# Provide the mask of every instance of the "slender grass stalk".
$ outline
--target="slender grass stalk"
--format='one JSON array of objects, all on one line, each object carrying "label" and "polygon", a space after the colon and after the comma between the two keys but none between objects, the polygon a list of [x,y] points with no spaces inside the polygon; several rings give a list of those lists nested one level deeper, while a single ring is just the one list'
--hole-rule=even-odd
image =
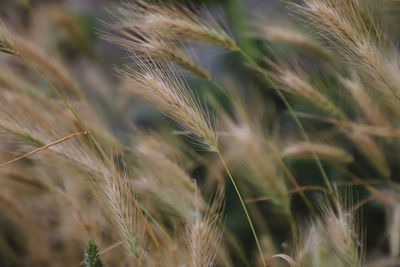
[{"label": "slender grass stalk", "polygon": [[225,169],[232,184],[239,199],[246,216],[246,218],[250,227],[256,243],[258,251],[259,251],[261,259],[263,266],[267,266],[265,261],[260,243],[258,239],[257,234],[254,227],[250,216],[246,207],[246,205],[243,199],[239,189],[235,181],[235,180],[231,174],[223,157],[219,150],[217,150],[216,153],[220,159]]},{"label": "slender grass stalk", "polygon": [[[14,55],[20,57],[27,65],[30,68],[37,74],[39,78],[43,80],[46,84],[62,101],[70,111],[76,119],[81,129],[85,129],[84,133],[89,137],[90,142],[98,152],[101,157],[105,160],[107,159],[107,155],[94,136],[90,134],[90,131],[78,114],[72,106],[68,101],[52,83],[22,54],[16,51],[15,51]],[[157,239],[149,226],[146,218],[143,214],[142,207],[136,206],[142,219],[145,220],[146,227],[149,232],[151,238],[157,248],[161,249],[161,248]],[[39,151],[34,151],[35,153]]]},{"label": "slender grass stalk", "polygon": [[41,151],[69,140],[77,137],[89,134],[89,132],[85,131],[87,132],[80,132],[69,135],[51,143],[33,150],[34,151],[31,151],[18,157],[8,161],[0,164],[0,168],[4,167],[17,161],[30,156]]},{"label": "slender grass stalk", "polygon": [[[258,248],[260,252],[260,255],[265,267],[265,261],[263,257],[262,251],[253,224],[239,190],[234,180],[234,179],[230,173],[222,156],[217,148],[217,153],[221,160],[225,168],[239,198],[254,237]],[[298,232],[297,226],[295,221],[290,211],[284,213],[288,220],[291,230],[292,236],[295,238]],[[301,189],[299,193],[303,199],[305,203],[314,217],[316,217],[316,211],[314,207]],[[223,88],[218,82],[211,78],[209,81],[221,91],[226,97],[230,98],[229,94]],[[290,171],[286,166],[283,160],[281,158],[280,163],[289,174],[288,176],[293,184],[298,188],[298,185],[294,177],[291,175]],[[292,116],[297,118],[291,107],[285,97],[279,89],[276,89],[281,97],[287,105],[288,109],[290,108]],[[325,182],[329,189],[330,184],[326,174],[321,164],[318,166],[321,167],[324,179]],[[252,61],[257,67],[259,65],[247,54],[245,54],[247,59]],[[304,128],[299,120],[297,119],[298,125],[300,125],[305,134]],[[313,152],[319,162],[319,158],[314,149]],[[306,133],[308,143],[311,143]],[[242,52],[241,48],[238,52]]]},{"label": "slender grass stalk", "polygon": [[[242,196],[236,183],[227,166],[225,161],[222,156],[218,148],[216,148],[216,152],[221,160],[226,171],[234,187],[236,193],[239,199],[245,213],[247,220],[249,224],[258,249],[264,266],[266,265],[265,261],[259,241],[250,216],[243,200]],[[297,117],[296,113],[294,112],[286,98],[279,89],[275,86],[273,86],[279,96],[285,104],[292,116],[295,120],[297,125],[300,129],[302,131],[303,135],[308,143],[312,143],[304,128],[302,124]],[[326,185],[331,192],[331,186],[329,180],[316,152],[313,150],[312,152],[315,159],[323,177]],[[297,227],[292,215],[286,213],[293,237],[295,237],[297,233]],[[216,80],[212,78],[208,80],[221,92],[228,98],[231,98],[227,92]],[[300,194],[303,199],[313,215],[316,216],[316,211],[309,200],[305,195],[303,191],[300,191]],[[259,66],[249,55],[239,48],[239,52],[249,61],[263,73],[264,73]],[[273,81],[265,74],[267,81],[274,85]],[[298,186],[296,182],[292,178],[292,182],[294,181],[295,185]],[[284,164],[283,160],[280,164]]]},{"label": "slender grass stalk", "polygon": [[[285,162],[282,157],[279,157],[278,162],[282,169],[285,174],[286,172],[286,174],[290,181],[296,189],[297,189],[301,188],[297,182],[296,179]],[[316,217],[317,213],[316,209],[315,208],[312,204],[311,202],[301,189],[299,193],[308,208],[313,216]],[[262,139],[262,142],[268,146],[271,149],[276,151],[276,147],[274,147],[271,143],[266,140]]]},{"label": "slender grass stalk", "polygon": [[24,55],[17,51],[15,55],[21,58],[25,63],[41,80],[45,82],[48,87],[52,90],[57,97],[59,97],[68,109],[73,115],[76,119],[81,130],[88,133],[87,135],[89,139],[90,143],[93,147],[99,154],[102,158],[103,160],[107,160],[107,155],[96,139],[91,133],[89,127],[86,126],[86,125],[80,117],[78,113],[72,106],[68,101],[52,83],[46,78],[44,74],[33,65]]},{"label": "slender grass stalk", "polygon": [[12,50],[15,52],[11,54],[14,55],[20,58],[41,80],[45,82],[45,83],[53,92],[57,97],[59,97],[68,109],[73,115],[76,119],[78,123],[78,124],[82,131],[87,132],[89,139],[94,146],[95,148],[103,158],[103,159],[107,158],[105,153],[95,138],[91,133],[90,135],[90,130],[85,124],[78,114],[72,106],[68,101],[52,83],[46,78],[44,74],[33,65],[28,58],[18,51]]},{"label": "slender grass stalk", "polygon": [[213,78],[209,78],[211,79],[207,81],[211,82],[221,93],[223,93],[225,97],[229,99],[230,97],[229,93],[214,79]]},{"label": "slender grass stalk", "polygon": [[[319,191],[329,195],[332,195],[333,193],[327,190],[325,187],[321,186],[299,186],[299,187],[292,189],[287,192],[287,194],[293,194],[302,192],[307,191]],[[272,198],[268,197],[258,197],[260,198],[246,199],[245,203],[253,203],[265,201],[268,201]]]},{"label": "slender grass stalk", "polygon": [[251,266],[246,257],[244,253],[241,249],[237,241],[232,233],[227,228],[224,222],[220,219],[220,225],[224,232],[226,238],[226,242],[230,244],[238,257],[246,267],[251,267]]},{"label": "slender grass stalk", "polygon": [[45,82],[47,86],[51,89],[56,96],[60,98],[76,119],[79,125],[83,131],[87,131],[89,130],[85,125],[78,114],[67,100],[60,92],[35,66],[23,55],[19,53],[18,54],[18,55],[25,63],[39,78]]},{"label": "slender grass stalk", "polygon": [[[283,159],[280,158],[279,160],[279,164],[280,164],[283,170],[287,175],[292,184],[296,187],[294,188],[297,189],[301,188],[297,182],[295,178],[286,164]],[[306,205],[310,211],[311,214],[315,217],[317,213],[316,209],[315,208],[311,203],[311,202],[302,190],[300,190],[299,193]]]},{"label": "slender grass stalk", "polygon": [[[241,48],[237,51],[248,61],[261,73],[268,83],[269,82],[273,88],[288,110],[295,122],[301,133],[303,137],[307,143],[311,143],[311,139],[306,132],[304,127],[291,106],[288,101],[284,94],[279,89],[274,82],[262,69],[256,61],[244,51]],[[332,191],[332,187],[327,174],[315,150],[312,150],[312,155],[316,163],[321,174],[325,184],[330,191]]]}]

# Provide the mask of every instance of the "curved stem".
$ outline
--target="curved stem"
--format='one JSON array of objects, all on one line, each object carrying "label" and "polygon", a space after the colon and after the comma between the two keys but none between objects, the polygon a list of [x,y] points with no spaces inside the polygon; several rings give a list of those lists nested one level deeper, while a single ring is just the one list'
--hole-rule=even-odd
[{"label": "curved stem", "polygon": [[216,80],[212,79],[209,79],[211,80],[207,80],[213,85],[226,97],[229,99],[230,97],[228,93]]},{"label": "curved stem", "polygon": [[[246,52],[241,49],[237,51],[239,51],[243,57],[253,65],[259,72],[263,74],[263,77],[267,80],[273,88],[288,110],[300,131],[303,137],[307,143],[310,143],[311,141],[308,135],[305,130],[303,125],[289,103],[286,97],[275,83],[265,72],[254,59],[249,56]],[[312,154],[315,161],[320,171],[325,184],[330,191],[332,191],[332,187],[327,174],[318,156],[314,150],[312,150]]]},{"label": "curved stem", "polygon": [[[106,161],[110,161],[107,154],[103,149],[96,139],[91,133],[89,129],[81,119],[79,115],[68,101],[60,92],[46,77],[43,73],[39,70],[21,53],[14,54],[21,58],[24,62],[39,78],[45,82],[47,86],[51,89],[56,96],[60,98],[65,105],[70,111],[76,119],[80,127],[83,131],[82,133],[86,134],[89,138],[90,143],[94,149],[96,149],[102,159]],[[146,225],[148,225],[147,218],[143,215],[143,211],[142,207],[135,202],[135,206],[138,210],[140,214]],[[147,230],[156,246],[160,249],[159,243],[152,231]],[[64,140],[66,138],[54,142],[57,144]]]},{"label": "curved stem", "polygon": [[10,164],[27,157],[37,153],[41,151],[69,140],[76,137],[89,134],[87,133],[89,132],[80,132],[72,134],[55,141],[51,143],[35,149],[34,150],[24,154],[6,162],[0,164],[0,168]]},{"label": "curved stem", "polygon": [[59,97],[74,116],[76,119],[79,125],[83,131],[88,131],[88,130],[83,122],[80,118],[76,111],[74,109],[66,99],[52,83],[34,66],[24,55],[20,54],[19,55],[19,56],[35,74],[39,76],[39,78],[45,82],[46,84],[53,92],[55,94]]},{"label": "curved stem", "polygon": [[254,227],[250,216],[247,209],[244,201],[237,185],[226,164],[226,163],[219,150],[216,151],[216,152],[220,159],[224,167],[233,186],[240,201],[242,207],[245,213],[247,221],[248,221],[250,227],[257,246],[258,250],[260,254],[261,260],[263,264],[263,266],[266,266],[266,263],[264,259],[262,249],[259,241]]},{"label": "curved stem", "polygon": [[107,158],[107,155],[97,141],[95,137],[91,134],[90,130],[86,125],[72,106],[68,101],[52,83],[46,78],[44,74],[35,67],[24,55],[20,53],[16,55],[19,56],[25,63],[41,80],[45,82],[47,86],[51,89],[56,96],[62,100],[62,101],[68,109],[73,115],[77,121],[79,126],[81,130],[88,133],[88,138],[90,143],[97,151],[102,158],[105,159]]}]

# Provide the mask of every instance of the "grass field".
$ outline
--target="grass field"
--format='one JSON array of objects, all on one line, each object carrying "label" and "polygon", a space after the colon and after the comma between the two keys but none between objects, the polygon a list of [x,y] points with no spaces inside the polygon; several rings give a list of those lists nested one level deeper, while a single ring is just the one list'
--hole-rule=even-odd
[{"label": "grass field", "polygon": [[0,5],[0,266],[289,266],[293,267],[326,266],[400,266],[400,127],[400,56],[398,44],[400,39],[400,2],[396,0],[349,0],[255,1],[237,0],[215,1],[160,1],[143,0],[121,1],[57,1],[3,0]]}]

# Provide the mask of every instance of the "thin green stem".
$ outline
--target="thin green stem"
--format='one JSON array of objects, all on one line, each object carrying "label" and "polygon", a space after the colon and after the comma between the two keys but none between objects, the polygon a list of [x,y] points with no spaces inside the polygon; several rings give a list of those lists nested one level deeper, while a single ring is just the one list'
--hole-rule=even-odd
[{"label": "thin green stem", "polygon": [[[279,89],[274,89],[276,90],[278,95],[282,100],[289,111],[297,126],[300,130],[303,136],[307,143],[311,143],[311,141],[308,135],[305,130],[303,125],[298,118],[295,113],[291,106],[288,102],[286,98],[283,94]],[[312,154],[315,161],[316,162],[319,169],[326,185],[329,190],[332,191],[332,187],[327,174],[315,150],[312,150]]]},{"label": "thin green stem", "polygon": [[[247,259],[241,246],[240,246],[235,238],[234,234],[229,231],[226,226],[224,222],[220,218],[219,223],[225,235],[227,244],[230,244],[237,256],[242,262],[246,267],[251,267],[251,266]],[[225,265],[228,266],[230,265]]]},{"label": "thin green stem", "polygon": [[294,239],[298,236],[298,231],[296,222],[291,211],[290,210],[286,212],[286,216],[291,230],[293,240]]},{"label": "thin green stem", "polygon": [[[255,67],[259,72],[263,74],[263,76],[266,80],[273,88],[288,110],[300,131],[303,137],[307,143],[312,143],[302,124],[286,98],[279,88],[275,83],[265,72],[254,59],[249,56],[246,52],[241,49],[237,51],[239,51],[243,57]],[[312,150],[313,159],[314,159],[320,171],[325,184],[330,191],[332,191],[332,187],[327,174],[316,152]]]},{"label": "thin green stem", "polygon": [[[299,188],[299,185],[296,180],[289,168],[282,158],[279,155],[278,160],[279,164],[286,175],[295,188]],[[311,202],[302,190],[299,193],[308,208],[313,216],[316,216],[317,213],[315,208],[311,203]],[[277,154],[279,153],[276,147],[272,144],[263,138],[261,141]]]},{"label": "thin green stem", "polygon": [[224,167],[233,186],[239,199],[246,216],[246,218],[248,222],[255,240],[257,247],[259,251],[263,266],[266,266],[266,263],[264,259],[262,249],[259,241],[254,227],[252,221],[245,204],[239,189],[231,173],[228,168],[224,159],[219,150],[216,151]]},{"label": "thin green stem", "polygon": [[[299,188],[299,185],[290,170],[285,163],[282,158],[279,158],[279,163],[281,166],[283,170],[287,175],[292,184],[296,187],[294,188]],[[311,202],[308,198],[303,191],[299,192],[299,193],[303,200],[313,216],[316,216],[317,213],[315,208],[311,203]]]},{"label": "thin green stem", "polygon": [[23,60],[28,67],[32,69],[38,77],[40,77],[53,92],[55,94],[59,97],[74,116],[76,119],[79,125],[83,131],[88,131],[88,129],[80,118],[76,111],[73,108],[67,100],[51,82],[22,54],[17,55]]},{"label": "thin green stem", "polygon": [[[39,78],[43,80],[46,84],[54,93],[58,97],[62,100],[65,105],[75,117],[80,127],[89,137],[90,144],[96,149],[99,154],[104,160],[108,159],[107,155],[98,142],[95,137],[91,134],[89,129],[81,119],[78,114],[71,105],[68,101],[52,83],[22,54],[18,53],[16,56],[20,57],[25,63],[34,73],[38,75]],[[155,244],[161,251],[163,253],[158,241],[153,233],[149,232]],[[138,204],[137,208],[140,209],[141,214],[144,210]]]},{"label": "thin green stem", "polygon": [[108,158],[106,154],[99,144],[95,138],[91,133],[90,129],[88,128],[75,110],[72,106],[68,101],[52,83],[46,78],[44,74],[35,67],[23,54],[19,53],[15,54],[22,59],[25,63],[41,80],[45,82],[47,86],[51,89],[56,96],[59,97],[68,109],[73,115],[76,119],[81,130],[88,133],[89,140],[91,145],[97,150],[102,158],[104,159]]},{"label": "thin green stem", "polygon": [[228,98],[229,98],[229,96],[228,92],[224,89],[223,88],[220,84],[213,79],[208,80],[222,93]]},{"label": "thin green stem", "polygon": [[56,96],[60,98],[68,109],[73,115],[76,119],[82,131],[84,131],[88,133],[89,141],[95,150],[96,149],[99,154],[103,159],[107,159],[107,155],[102,148],[96,139],[91,133],[90,130],[85,124],[69,102],[51,82],[23,55],[19,53],[15,54],[22,59],[25,63],[34,73],[38,75],[39,78],[45,82],[47,86],[51,89]]},{"label": "thin green stem", "polygon": [[[209,79],[210,82],[221,92],[229,99],[230,97],[228,93],[218,82],[213,79]],[[304,192],[300,192],[300,194],[303,199],[313,215],[315,216],[316,212],[314,207],[312,205],[308,198],[305,196]],[[288,170],[289,174],[290,172],[282,159],[280,159],[280,161],[284,168],[285,168]],[[295,186],[298,186],[294,177],[290,176],[292,183],[294,183]],[[249,56],[248,59],[252,60]],[[267,145],[269,145],[268,143]]]},{"label": "thin green stem", "polygon": [[1,168],[17,161],[32,155],[37,153],[41,151],[49,148],[59,144],[61,143],[77,137],[80,136],[85,135],[88,133],[86,132],[80,132],[72,134],[71,134],[67,136],[53,142],[49,144],[42,146],[22,155],[18,157],[8,161],[0,164],[0,168]]}]

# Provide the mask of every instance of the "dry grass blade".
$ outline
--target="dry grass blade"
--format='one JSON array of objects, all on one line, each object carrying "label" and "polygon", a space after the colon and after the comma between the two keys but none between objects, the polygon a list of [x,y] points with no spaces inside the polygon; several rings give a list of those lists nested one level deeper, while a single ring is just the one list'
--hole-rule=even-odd
[{"label": "dry grass blade", "polygon": [[298,30],[293,27],[287,25],[277,24],[268,24],[268,21],[260,20],[255,26],[257,30],[256,36],[261,39],[268,40],[266,41],[287,44],[302,50],[311,53],[309,54],[317,55],[323,59],[327,59],[331,57],[328,51],[320,44],[315,40],[312,39],[304,33]]},{"label": "dry grass blade", "polygon": [[0,164],[0,168],[1,168],[17,161],[32,155],[46,149],[61,143],[69,140],[76,137],[84,135],[89,134],[88,132],[79,132],[67,136],[56,141],[41,147],[34,150],[18,157],[9,161],[5,162]]},{"label": "dry grass blade", "polygon": [[339,119],[345,118],[345,116],[341,110],[327,97],[322,94],[319,90],[312,85],[307,76],[299,67],[294,67],[295,69],[291,71],[291,67],[285,66],[279,66],[270,62],[275,70],[275,72],[270,72],[270,76],[275,80],[280,89],[308,101],[329,114]]},{"label": "dry grass blade", "polygon": [[324,117],[307,113],[297,112],[297,114],[299,117],[318,120],[324,122],[331,123],[339,126],[343,128],[364,134],[379,137],[392,138],[396,138],[400,137],[400,130],[395,128],[383,126],[376,126],[345,121]]},{"label": "dry grass blade", "polygon": [[341,79],[341,81],[345,87],[351,94],[358,105],[369,121],[374,124],[380,126],[388,126],[389,124],[384,115],[380,111],[378,107],[372,100],[365,90],[360,81],[357,77],[355,80],[345,79]]},{"label": "dry grass blade", "polygon": [[356,131],[346,133],[347,136],[353,143],[356,147],[368,160],[373,167],[384,177],[389,178],[391,173],[389,166],[384,155],[379,147],[376,143],[371,137]]},{"label": "dry grass blade", "polygon": [[312,151],[315,151],[320,158],[330,161],[346,163],[349,163],[353,161],[353,157],[349,153],[342,149],[338,147],[330,145],[318,143],[307,143],[301,142],[303,143],[295,143],[288,146],[283,149],[282,154],[283,158],[312,158]]}]

